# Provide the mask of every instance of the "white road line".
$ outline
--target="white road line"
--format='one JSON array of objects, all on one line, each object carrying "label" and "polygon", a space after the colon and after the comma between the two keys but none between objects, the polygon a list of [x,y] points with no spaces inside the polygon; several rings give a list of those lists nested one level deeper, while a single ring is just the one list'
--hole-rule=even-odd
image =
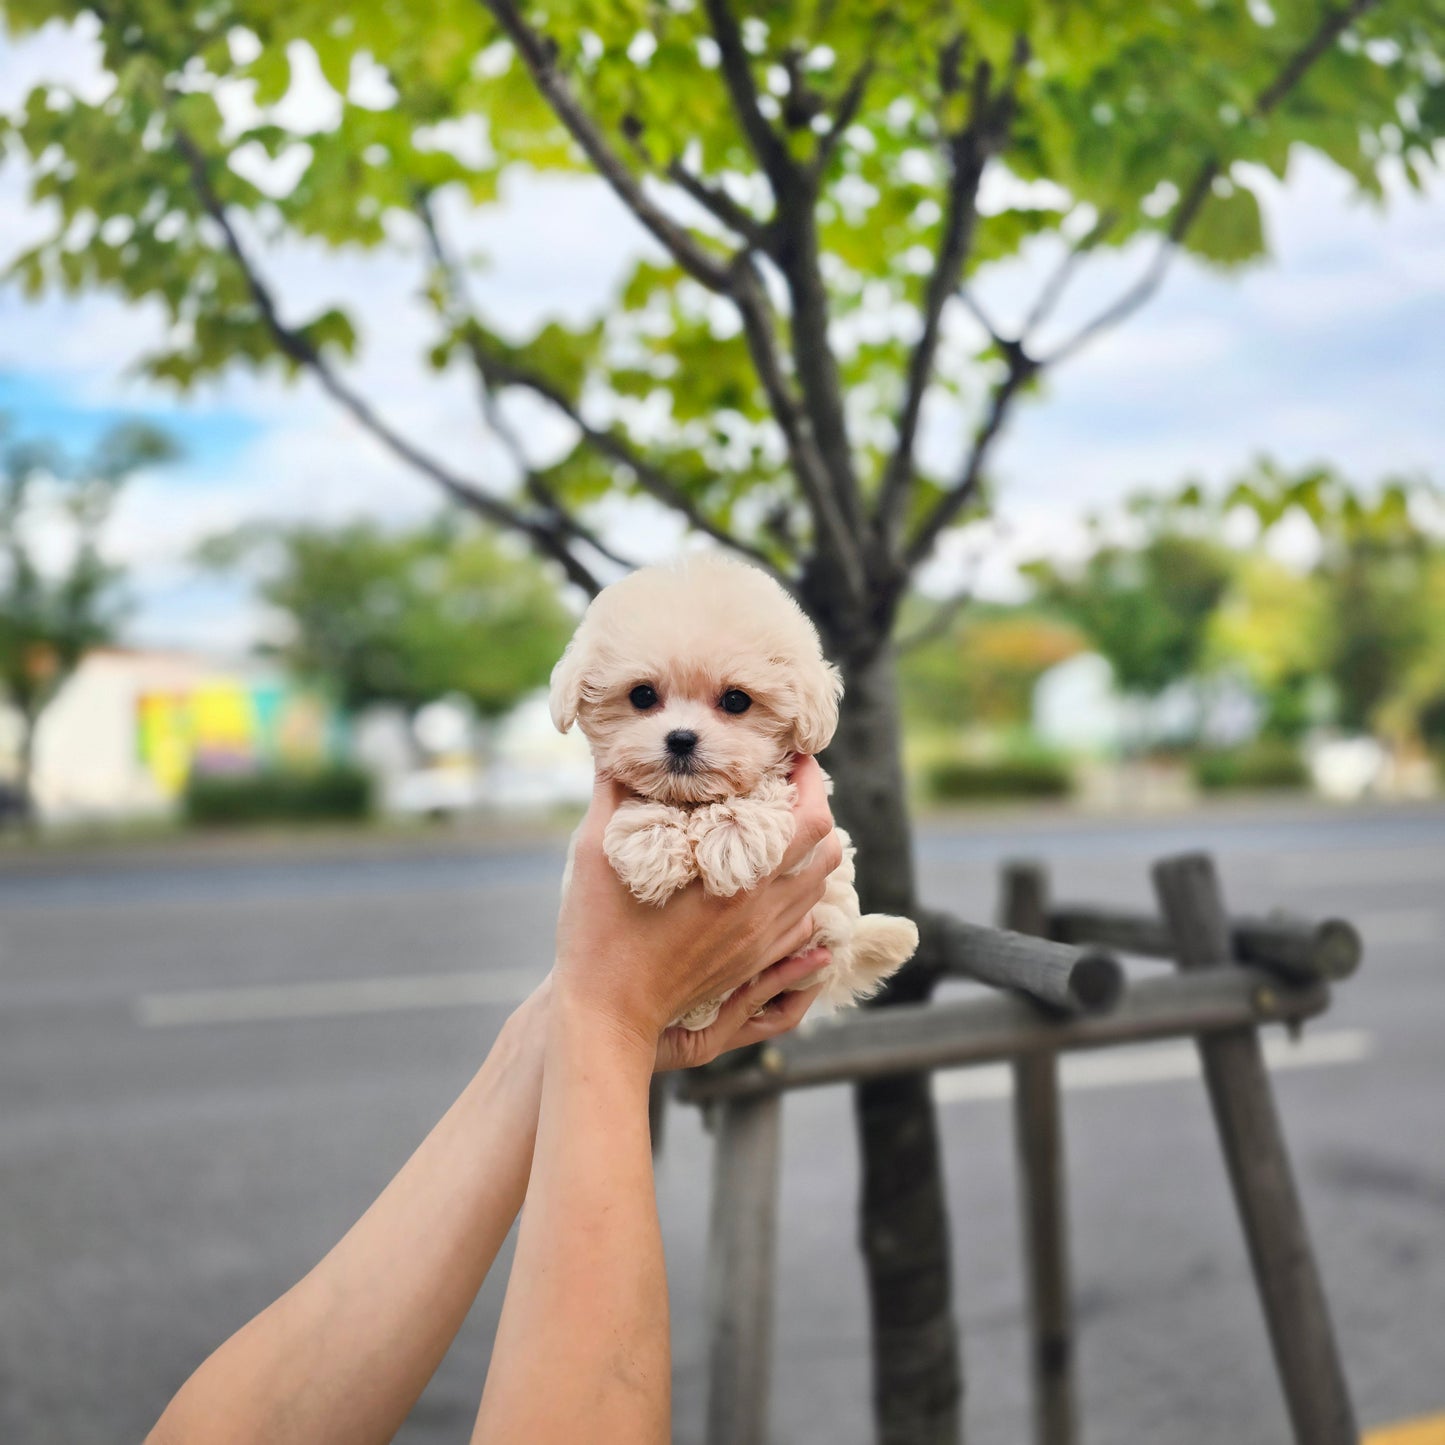
[{"label": "white road line", "polygon": [[143,994],[132,1001],[135,1020],[146,1027],[300,1019],[314,1019],[495,1004],[510,1004],[521,1000],[541,979],[534,971],[504,970],[498,971],[374,977],[264,986],[184,990]]},{"label": "white road line", "polygon": [[[1097,1053],[1066,1055],[1060,1062],[1060,1087],[1069,1092],[1198,1078],[1200,1071],[1195,1046],[1182,1042]],[[1266,1036],[1262,1042],[1266,1064],[1275,1071],[1360,1062],[1369,1056],[1374,1045],[1371,1033],[1356,1028],[1305,1034],[1297,1043],[1280,1036]],[[1004,1100],[1012,1095],[1012,1071],[1003,1064],[941,1072],[934,1076],[934,1097],[939,1104]]]}]

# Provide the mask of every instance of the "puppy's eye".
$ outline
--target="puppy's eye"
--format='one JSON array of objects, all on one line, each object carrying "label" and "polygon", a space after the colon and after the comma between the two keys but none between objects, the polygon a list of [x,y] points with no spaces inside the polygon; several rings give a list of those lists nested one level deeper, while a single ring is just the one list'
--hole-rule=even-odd
[{"label": "puppy's eye", "polygon": [[640,710],[648,710],[658,702],[658,694],[652,685],[642,684],[633,688],[629,694],[629,698],[634,707]]},{"label": "puppy's eye", "polygon": [[731,714],[740,714],[746,712],[752,704],[752,698],[746,693],[737,689],[730,689],[723,694],[720,700],[720,704],[724,711]]}]

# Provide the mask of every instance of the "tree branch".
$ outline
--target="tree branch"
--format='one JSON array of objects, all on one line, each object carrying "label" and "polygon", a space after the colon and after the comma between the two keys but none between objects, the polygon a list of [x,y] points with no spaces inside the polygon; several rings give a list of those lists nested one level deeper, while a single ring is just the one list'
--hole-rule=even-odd
[{"label": "tree branch", "polygon": [[819,141],[812,168],[815,178],[820,178],[826,170],[846,131],[856,118],[859,112],[875,67],[872,56],[861,64],[846,88],[831,122]]},{"label": "tree branch", "polygon": [[748,256],[741,256],[734,264],[734,285],[750,354],[795,464],[800,485],[826,553],[840,569],[845,584],[854,597],[861,598],[866,594],[866,580],[854,537],[841,508],[814,433],[812,422],[793,394],[776,349],[765,289]]},{"label": "tree branch", "polygon": [[1079,262],[1101,242],[1117,221],[1117,212],[1107,211],[1099,214],[1094,224],[1068,250],[1060,263],[1042,287],[1020,330],[1020,340],[1026,342],[1052,313],[1065,291]]},{"label": "tree branch", "polygon": [[566,394],[541,374],[519,366],[486,349],[456,264],[444,244],[428,197],[419,193],[414,201],[433,259],[452,297],[450,319],[464,337],[467,350],[478,377],[483,407],[489,422],[511,452],[526,479],[529,492],[552,511],[568,529],[612,561],[629,568],[636,565],[613,552],[563,508],[559,500],[527,460],[521,441],[500,411],[492,386],[498,382],[531,391],[567,417],[595,450],[632,471],[641,486],[655,498],[682,515],[690,526],[749,558],[789,589],[792,583],[765,554],[736,539],[712,522],[663,470],[636,450],[625,436],[591,426]]},{"label": "tree branch", "polygon": [[1007,369],[1003,378],[994,388],[986,414],[975,435],[958,482],[941,500],[904,549],[904,571],[909,572],[928,556],[940,535],[974,497],[981,482],[985,461],[993,443],[1005,424],[1012,404],[1018,392],[1039,371],[1039,365],[1016,347],[1005,355]]},{"label": "tree branch", "polygon": [[[1128,290],[1084,325],[1045,361],[1049,366],[1073,356],[1098,334],[1119,324],[1151,298],[1162,283],[1173,260],[1209,196],[1215,180],[1224,172],[1224,162],[1217,156],[1207,159],[1182,195],[1165,236],[1145,272]],[[1311,36],[1289,57],[1274,80],[1256,98],[1250,114],[1260,120],[1277,108],[1350,25],[1379,4],[1381,0],[1352,0],[1349,5],[1327,12]]]},{"label": "tree branch", "polygon": [[493,391],[473,317],[473,307],[463,275],[443,241],[429,195],[418,190],[413,201],[434,264],[440,276],[444,293],[443,312],[447,323],[462,334],[477,380],[480,404],[488,426],[509,453],[529,495],[542,507],[555,528],[581,541],[603,557],[626,570],[634,570],[638,563],[619,554],[567,509],[530,460],[519,435],[504,414]]},{"label": "tree branch", "polygon": [[795,179],[798,170],[785,145],[762,112],[748,54],[736,19],[727,0],[704,0],[704,7],[720,53],[722,73],[745,136],[773,187],[777,203],[782,206],[784,193]]},{"label": "tree branch", "polygon": [[680,159],[674,159],[667,168],[666,174],[669,179],[753,249],[769,254],[773,248],[769,224],[761,221],[732,199],[721,187],[712,185],[688,169]]},{"label": "tree branch", "polygon": [[479,362],[496,382],[525,389],[546,400],[575,425],[585,440],[602,455],[633,472],[640,486],[650,495],[681,515],[691,527],[749,559],[791,590],[792,582],[764,553],[732,535],[708,518],[664,470],[638,451],[626,437],[614,431],[598,428],[585,421],[579,406],[547,378],[503,358],[483,353]]},{"label": "tree branch", "polygon": [[[1225,163],[1217,156],[1206,160],[1182,195],[1161,245],[1140,279],[1046,358],[1033,358],[1024,352],[1021,341],[1005,342],[1006,375],[993,392],[987,412],[975,435],[957,484],[944,496],[907,546],[904,562],[910,571],[928,555],[940,535],[976,493],[988,453],[1004,425],[1015,396],[1028,379],[1070,357],[1102,331],[1116,325],[1144,304],[1160,285],[1175,253],[1194,223]],[[1327,13],[1310,37],[1289,57],[1274,80],[1257,97],[1251,113],[1257,118],[1265,117],[1282,102],[1352,23],[1377,6],[1381,0],[1351,0],[1350,4]]]},{"label": "tree branch", "polygon": [[440,486],[450,496],[499,525],[521,532],[562,566],[569,579],[592,595],[601,589],[601,583],[550,528],[477,487],[407,440],[375,412],[368,402],[343,381],[312,342],[282,321],[270,290],[253,265],[211,181],[207,160],[187,131],[173,122],[176,145],[188,167],[198,199],[221,233],[227,252],[240,270],[256,308],[280,352],[294,364],[310,372],[330,396],[393,455]]},{"label": "tree branch", "polygon": [[[749,56],[729,0],[703,0],[720,55],[723,75],[741,126],[772,187],[777,216],[772,228],[774,243],[770,253],[787,285],[791,304],[792,358],[807,415],[809,440],[821,466],[809,499],[830,543],[830,552],[860,598],[865,590],[865,571],[860,542],[862,528],[855,459],[849,437],[836,358],[829,334],[829,305],[819,263],[815,208],[817,188],[813,173],[797,164],[761,110]],[[787,421],[774,405],[781,424],[797,431],[796,421]]]},{"label": "tree branch", "polygon": [[481,0],[515,45],[542,96],[605,181],[626,206],[688,274],[712,291],[726,291],[727,262],[713,255],[649,197],[636,176],[611,147],[596,122],[583,110],[565,77],[557,70],[555,46],[527,24],[514,0]]},{"label": "tree branch", "polygon": [[[948,202],[936,260],[925,295],[922,331],[909,359],[902,404],[895,426],[895,444],[883,477],[875,519],[877,535],[886,557],[894,553],[903,524],[908,490],[913,478],[918,429],[942,334],[942,316],[949,300],[959,290],[976,225],[978,191],[987,162],[1006,142],[1014,108],[1017,77],[1027,53],[1021,42],[1016,48],[1008,81],[997,98],[990,95],[991,69],[985,60],[974,67],[969,124],[948,138],[947,151],[951,169]],[[959,87],[958,64],[962,41],[956,41],[945,50],[940,62],[940,87],[946,97]]]},{"label": "tree branch", "polygon": [[897,638],[894,649],[901,654],[912,651],[948,633],[958,615],[975,597],[975,589],[971,584],[962,591],[939,603],[928,620],[909,633]]}]

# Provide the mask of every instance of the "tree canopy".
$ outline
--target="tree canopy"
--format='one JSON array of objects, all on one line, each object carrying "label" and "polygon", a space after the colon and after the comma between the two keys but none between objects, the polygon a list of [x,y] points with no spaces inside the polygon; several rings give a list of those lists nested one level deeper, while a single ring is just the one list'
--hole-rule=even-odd
[{"label": "tree canopy", "polygon": [[574,624],[539,563],[478,527],[443,518],[428,526],[394,533],[363,521],[334,529],[311,526],[251,529],[208,543],[202,556],[217,566],[253,568],[259,575],[259,596],[284,617],[288,636],[275,650],[297,674],[327,686],[350,708],[385,701],[413,709],[446,695],[463,695],[484,717],[502,714],[527,692],[543,685]]},{"label": "tree canopy", "polygon": [[[646,5],[449,0],[417,9],[369,0],[114,0],[5,0],[8,27],[21,33],[54,18],[94,17],[112,87],[98,100],[40,87],[7,129],[54,224],[13,269],[30,290],[102,288],[163,303],[171,329],[147,368],[184,388],[232,365],[305,370],[402,460],[561,563],[574,582],[593,588],[615,547],[597,534],[596,502],[617,489],[648,496],[797,584],[837,650],[885,639],[914,568],[980,499],[994,441],[1036,379],[1144,302],[1179,248],[1210,264],[1240,266],[1266,253],[1257,186],[1304,149],[1325,156],[1376,198],[1387,163],[1419,185],[1445,123],[1441,0],[1165,0],[959,7],[893,0],[848,5],[676,0]],[[433,313],[432,364],[472,369],[487,418],[517,459],[518,485],[508,494],[453,470],[352,386],[345,362],[357,344],[360,305],[315,313],[267,279],[268,247],[282,238],[413,253]],[[447,223],[460,207],[489,208],[512,167],[598,173],[652,243],[616,295],[587,322],[505,338],[475,306]],[[1061,294],[1095,252],[1138,244],[1139,279],[1070,331],[1049,326]],[[984,315],[988,268],[1041,248],[1055,260],[1021,328],[1004,333]],[[546,467],[528,453],[500,398],[525,391],[571,423],[576,444]],[[309,51],[335,96],[335,123],[288,129],[278,110]],[[951,461],[919,447],[928,408],[962,441]]]}]

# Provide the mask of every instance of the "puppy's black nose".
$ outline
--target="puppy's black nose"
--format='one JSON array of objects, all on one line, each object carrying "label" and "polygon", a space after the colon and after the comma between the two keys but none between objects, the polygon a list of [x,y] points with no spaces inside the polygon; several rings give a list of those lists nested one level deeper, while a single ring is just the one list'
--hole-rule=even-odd
[{"label": "puppy's black nose", "polygon": [[691,730],[678,729],[669,732],[666,736],[665,741],[668,751],[675,756],[684,757],[690,754],[696,746],[698,739],[697,733]]}]

